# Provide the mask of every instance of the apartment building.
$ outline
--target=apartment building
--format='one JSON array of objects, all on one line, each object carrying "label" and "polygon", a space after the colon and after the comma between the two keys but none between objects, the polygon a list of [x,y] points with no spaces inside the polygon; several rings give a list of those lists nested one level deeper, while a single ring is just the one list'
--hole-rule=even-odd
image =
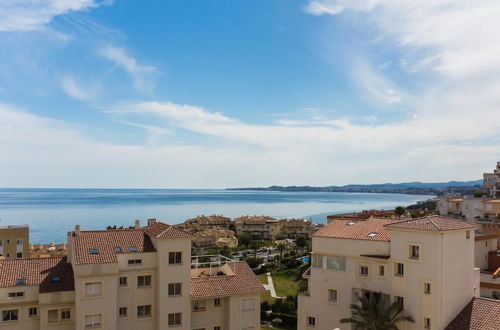
[{"label": "apartment building", "polygon": [[[482,306],[481,300],[474,299],[479,296],[479,269],[475,267],[474,244],[474,231],[476,227],[469,223],[441,216],[429,216],[408,220],[370,218],[365,220],[333,220],[312,237],[312,267],[306,273],[304,277],[308,279],[308,292],[298,296],[298,329],[351,329],[351,324],[341,324],[339,319],[351,317],[350,303],[358,303],[360,296],[378,292],[402,303],[405,313],[415,318],[415,323],[402,324],[400,329],[444,329],[457,317],[465,317],[462,310],[470,303],[474,306]],[[496,305],[496,311],[500,313],[500,303]],[[470,329],[490,330],[495,328],[479,328]],[[484,316],[489,320],[491,315]]]},{"label": "apartment building", "polygon": [[364,210],[361,212],[330,215],[327,216],[327,221],[328,223],[333,220],[365,220],[371,217],[384,218],[396,218],[397,216],[394,210]]},{"label": "apartment building", "polygon": [[235,226],[237,234],[248,233],[254,237],[262,239],[271,240],[275,240],[277,236],[282,233],[283,226],[283,222],[274,218],[267,216],[243,216],[234,219]]},{"label": "apartment building", "polygon": [[0,257],[9,258],[27,258],[29,251],[29,225],[24,225],[18,226],[10,225],[8,226],[0,226]]},{"label": "apartment building", "polygon": [[203,329],[207,330],[258,329],[260,322],[260,296],[265,289],[246,263],[238,262],[219,256],[191,256],[191,234],[174,227],[151,219],[144,228],[137,221],[134,229],[101,230],[85,231],[76,226],[74,231],[68,233],[68,257],[0,260],[0,328],[7,330],[35,329],[74,330],[92,329],[115,330]]},{"label": "apartment building", "polygon": [[227,217],[220,215],[214,215],[209,216],[201,215],[191,219],[186,220],[185,222],[177,226],[177,227],[188,230],[195,231],[201,231],[207,229],[228,229],[231,223],[231,219]]},{"label": "apartment building", "polygon": [[500,198],[500,161],[496,163],[496,168],[490,173],[484,173],[483,176],[483,184],[486,189],[487,189],[488,195],[491,198]]},{"label": "apartment building", "polygon": [[283,234],[290,237],[295,237],[300,235],[304,236],[308,236],[310,231],[310,227],[312,226],[312,222],[304,219],[282,219],[282,227],[283,225],[282,232]]}]

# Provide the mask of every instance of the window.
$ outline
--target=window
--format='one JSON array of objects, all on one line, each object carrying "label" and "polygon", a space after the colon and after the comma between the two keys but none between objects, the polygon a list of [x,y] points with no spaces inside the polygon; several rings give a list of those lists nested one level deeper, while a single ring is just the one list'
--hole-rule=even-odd
[{"label": "window", "polygon": [[424,328],[426,329],[430,329],[431,327],[431,322],[430,318],[424,318]]},{"label": "window", "polygon": [[182,263],[182,252],[169,252],[169,264],[172,265],[177,265]]},{"label": "window", "polygon": [[142,264],[142,260],[140,259],[131,259],[129,260],[128,261],[128,265],[140,265]]},{"label": "window", "polygon": [[415,245],[410,245],[409,249],[410,249],[409,253],[410,257],[410,259],[419,259],[419,246]]},{"label": "window", "polygon": [[62,309],[61,312],[61,321],[67,321],[71,320],[71,313],[70,309]]},{"label": "window", "polygon": [[150,287],[151,285],[151,275],[145,275],[143,276],[138,276],[137,279],[137,287]]},{"label": "window", "polygon": [[338,293],[336,289],[328,289],[328,301],[331,302],[336,303],[337,301],[337,297]]},{"label": "window", "polygon": [[223,304],[221,304],[221,299],[219,298],[214,298],[214,307],[219,307]]},{"label": "window", "polygon": [[253,311],[255,308],[255,303],[254,299],[243,299],[242,302],[242,311]]},{"label": "window", "polygon": [[374,238],[378,233],[373,232],[367,235],[367,236],[371,238]]},{"label": "window", "polygon": [[49,323],[54,323],[59,321],[58,316],[58,312],[60,312],[56,309],[52,309],[54,310],[48,310],[47,315],[48,316],[47,319]]},{"label": "window", "polygon": [[16,285],[24,285],[26,284],[26,280],[23,278],[18,279],[16,281]]},{"label": "window", "polygon": [[204,300],[193,301],[193,312],[198,312],[205,311],[206,309],[206,301]]},{"label": "window", "polygon": [[174,296],[181,295],[182,293],[182,283],[169,283],[168,288],[168,295],[170,296]]},{"label": "window", "polygon": [[470,239],[470,230],[467,230],[466,233],[466,239]]},{"label": "window", "polygon": [[90,297],[101,296],[102,284],[101,282],[95,282],[91,283],[85,283],[85,295],[86,297]]},{"label": "window", "polygon": [[214,326],[213,330],[222,330],[222,327],[220,326]]},{"label": "window", "polygon": [[322,262],[323,260],[322,255],[318,254],[313,254],[312,257],[312,267],[317,268],[321,268],[323,267]]},{"label": "window", "polygon": [[137,316],[138,318],[149,317],[151,316],[151,305],[140,305],[142,306],[137,306]]},{"label": "window", "polygon": [[168,325],[171,326],[178,326],[182,324],[182,313],[169,313],[168,316]]},{"label": "window", "polygon": [[129,250],[129,252],[138,252],[138,251],[137,247],[133,246],[132,246],[128,248]]},{"label": "window", "polygon": [[122,317],[127,317],[127,307],[120,307],[119,310],[119,317],[124,318]]},{"label": "window", "polygon": [[398,276],[404,276],[404,264],[402,263],[396,263],[395,266],[395,275]]},{"label": "window", "polygon": [[28,317],[32,318],[34,317],[38,317],[38,308],[36,307],[30,307],[28,311]]},{"label": "window", "polygon": [[95,248],[90,248],[89,250],[89,254],[99,254],[99,249]]},{"label": "window", "polygon": [[100,328],[101,326],[101,314],[95,314],[93,315],[86,315],[85,318],[85,329]]},{"label": "window", "polygon": [[369,272],[369,270],[368,266],[359,266],[359,276],[364,276],[364,277],[368,276]]},{"label": "window", "polygon": [[17,245],[23,245],[23,239],[17,239],[16,242]]},{"label": "window", "polygon": [[344,257],[327,256],[326,259],[326,265],[327,269],[341,271],[346,271],[346,258]]},{"label": "window", "polygon": [[15,299],[24,298],[25,293],[23,292],[9,292],[8,294],[8,298],[11,299]]},{"label": "window", "polygon": [[119,280],[119,286],[122,287],[127,286],[128,284],[128,278],[126,277],[120,277]]},{"label": "window", "polygon": [[404,298],[400,296],[394,296],[395,301],[399,304],[402,310],[404,309]]},{"label": "window", "polygon": [[114,247],[114,252],[117,253],[121,253],[122,251],[121,247]]},{"label": "window", "polygon": [[12,309],[10,310],[6,310],[2,311],[2,322],[11,322],[18,321],[19,319],[19,310],[17,309]]},{"label": "window", "polygon": [[61,282],[61,277],[59,276],[54,276],[51,278],[51,282],[53,283],[57,283]]},{"label": "window", "polygon": [[310,327],[315,327],[316,323],[316,321],[315,317],[308,316],[307,319],[307,326]]},{"label": "window", "polygon": [[431,294],[431,283],[425,282],[424,285],[424,293],[427,294]]},{"label": "window", "polygon": [[383,265],[379,265],[378,270],[378,276],[383,277],[385,276],[385,266]]},{"label": "window", "polygon": [[19,252],[17,254],[16,252],[16,257],[19,258],[23,258],[23,253]]}]

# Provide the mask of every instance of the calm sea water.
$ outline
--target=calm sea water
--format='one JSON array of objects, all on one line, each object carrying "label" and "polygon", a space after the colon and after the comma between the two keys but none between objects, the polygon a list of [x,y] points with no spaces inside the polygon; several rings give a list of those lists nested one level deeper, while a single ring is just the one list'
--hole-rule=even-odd
[{"label": "calm sea water", "polygon": [[73,229],[75,224],[80,224],[83,229],[101,229],[109,225],[132,225],[135,219],[141,219],[144,225],[146,218],[155,218],[170,224],[175,224],[198,215],[221,214],[230,217],[236,217],[242,215],[269,215],[275,217],[305,217],[319,223],[326,222],[326,215],[331,214],[358,211],[375,208],[391,209],[399,205],[409,205],[421,200],[425,200],[433,196],[393,194],[358,193],[288,192],[205,190],[142,189],[0,189],[0,225],[19,224],[30,224],[30,242],[58,242],[65,241],[67,231]]}]

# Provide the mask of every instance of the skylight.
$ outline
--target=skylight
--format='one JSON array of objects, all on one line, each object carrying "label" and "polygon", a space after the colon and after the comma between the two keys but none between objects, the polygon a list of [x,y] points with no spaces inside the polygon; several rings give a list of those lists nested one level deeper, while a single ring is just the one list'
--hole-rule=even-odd
[{"label": "skylight", "polygon": [[137,247],[133,246],[131,246],[130,248],[129,246],[129,251],[132,252],[137,252],[138,251]]},{"label": "skylight", "polygon": [[115,247],[114,249],[115,253],[121,253],[122,251],[121,247]]},{"label": "skylight", "polygon": [[59,276],[54,276],[51,278],[51,282],[54,283],[62,282],[61,281],[61,277]]},{"label": "skylight", "polygon": [[16,280],[16,285],[25,285],[26,283],[26,279],[22,278]]},{"label": "skylight", "polygon": [[373,232],[369,234],[368,233],[368,237],[372,238],[376,236],[378,233],[374,232]]},{"label": "skylight", "polygon": [[89,254],[99,254],[99,249],[95,248],[90,248],[89,250]]},{"label": "skylight", "polygon": [[351,221],[346,224],[346,225],[351,226],[352,226],[356,223]]}]

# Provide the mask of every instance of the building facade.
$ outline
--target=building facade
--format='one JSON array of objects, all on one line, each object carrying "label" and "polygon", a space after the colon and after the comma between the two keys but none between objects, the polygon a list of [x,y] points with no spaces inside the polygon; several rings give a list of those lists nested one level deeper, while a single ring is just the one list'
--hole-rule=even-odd
[{"label": "building facade", "polygon": [[147,227],[141,227],[137,221],[134,229],[83,231],[78,226],[68,234],[68,257],[54,258],[0,260],[0,312],[2,316],[0,328],[7,330],[36,329],[75,330],[92,329],[115,330],[204,329],[208,330],[237,329],[257,329],[260,325],[260,296],[265,289],[246,263],[236,262],[221,256],[191,256],[191,234],[163,223],[150,220]]},{"label": "building facade", "polygon": [[283,226],[283,222],[274,218],[267,216],[243,216],[234,219],[234,222],[237,234],[245,233],[249,233],[253,237],[261,239],[270,240],[275,240],[282,232]]},{"label": "building facade", "polygon": [[403,220],[370,218],[366,220],[333,220],[312,237],[312,266],[305,276],[308,280],[308,292],[298,296],[298,329],[351,329],[351,324],[341,324],[339,319],[351,317],[350,304],[358,303],[359,297],[373,293],[380,293],[389,297],[391,302],[396,301],[401,303],[405,313],[415,318],[415,323],[400,324],[400,329],[444,329],[474,297],[479,297],[479,269],[474,267],[474,226],[468,223],[440,216],[430,216],[409,220]]},{"label": "building facade", "polygon": [[0,257],[9,258],[27,258],[29,253],[29,226],[27,225],[16,226],[10,225],[12,226],[0,226]]},{"label": "building facade", "polygon": [[488,195],[491,198],[500,198],[500,161],[496,163],[496,167],[493,171],[492,173],[484,173],[483,176],[483,184],[486,189],[487,189]]}]

